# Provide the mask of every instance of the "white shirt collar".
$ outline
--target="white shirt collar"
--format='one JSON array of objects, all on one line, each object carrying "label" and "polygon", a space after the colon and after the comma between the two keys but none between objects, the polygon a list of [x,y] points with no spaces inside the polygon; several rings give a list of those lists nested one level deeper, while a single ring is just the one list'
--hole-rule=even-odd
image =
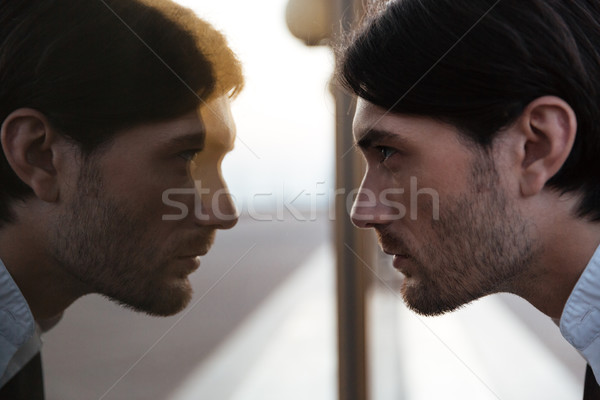
[{"label": "white shirt collar", "polygon": [[[7,382],[12,376],[17,371],[39,350],[40,345],[38,340],[33,339],[36,331],[36,325],[33,316],[25,299],[1,260],[0,261],[0,386]],[[25,350],[26,355],[22,354]]]},{"label": "white shirt collar", "polygon": [[595,252],[571,293],[563,310],[560,320],[560,330],[564,338],[576,348],[587,361],[594,372],[596,379],[600,382],[600,245]]}]

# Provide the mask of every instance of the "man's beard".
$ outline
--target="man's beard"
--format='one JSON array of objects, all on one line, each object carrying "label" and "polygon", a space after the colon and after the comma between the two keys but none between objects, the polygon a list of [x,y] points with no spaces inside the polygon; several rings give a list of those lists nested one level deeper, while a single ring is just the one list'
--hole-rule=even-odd
[{"label": "man's beard", "polygon": [[143,205],[134,206],[125,202],[119,202],[105,194],[97,165],[92,161],[88,161],[82,168],[78,183],[78,194],[72,201],[68,210],[64,211],[56,226],[53,235],[53,255],[61,267],[82,284],[84,292],[99,293],[126,307],[153,315],[171,315],[182,310],[191,301],[192,291],[189,281],[184,277],[166,282],[168,254],[160,251],[166,246],[156,241],[153,232],[148,231],[148,225],[141,216],[135,214]]},{"label": "man's beard", "polygon": [[439,315],[456,309],[472,301],[493,293],[511,291],[525,277],[531,278],[531,266],[539,249],[530,237],[529,227],[517,210],[512,207],[505,195],[499,188],[499,178],[491,159],[482,154],[473,162],[470,192],[454,198],[441,199],[439,219],[431,221],[430,237],[422,239],[418,247],[399,238],[387,227],[378,230],[383,248],[406,250],[414,273],[404,281],[401,292],[406,304],[414,311],[423,315]]}]

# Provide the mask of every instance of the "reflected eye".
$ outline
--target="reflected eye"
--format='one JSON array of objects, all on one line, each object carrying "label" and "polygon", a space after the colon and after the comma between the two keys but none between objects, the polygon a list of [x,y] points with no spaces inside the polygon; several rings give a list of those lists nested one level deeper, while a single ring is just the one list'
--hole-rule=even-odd
[{"label": "reflected eye", "polygon": [[191,162],[197,155],[199,153],[203,150],[201,149],[190,149],[192,150],[185,151],[178,154],[178,156],[182,158],[187,162]]},{"label": "reflected eye", "polygon": [[381,155],[381,159],[380,162],[383,162],[396,153],[396,150],[392,148],[385,146],[378,146],[377,148]]}]

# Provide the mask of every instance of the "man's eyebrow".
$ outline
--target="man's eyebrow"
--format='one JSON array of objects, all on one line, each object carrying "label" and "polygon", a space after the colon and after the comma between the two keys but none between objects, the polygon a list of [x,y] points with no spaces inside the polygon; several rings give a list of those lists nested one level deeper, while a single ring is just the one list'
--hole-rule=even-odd
[{"label": "man's eyebrow", "polygon": [[187,133],[171,138],[167,141],[167,147],[196,147],[200,148],[204,147],[205,140],[206,134],[204,130]]},{"label": "man's eyebrow", "polygon": [[392,140],[404,142],[405,141],[399,134],[387,131],[375,129],[370,129],[365,133],[361,133],[360,138],[355,144],[356,147],[363,149],[369,148],[373,142],[388,141]]}]

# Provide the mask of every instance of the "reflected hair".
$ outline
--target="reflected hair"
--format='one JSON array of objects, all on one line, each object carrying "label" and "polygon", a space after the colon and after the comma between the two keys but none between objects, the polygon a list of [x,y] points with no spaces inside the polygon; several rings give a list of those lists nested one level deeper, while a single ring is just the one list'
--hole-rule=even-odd
[{"label": "reflected hair", "polygon": [[[139,124],[171,119],[193,110],[212,97],[223,94],[235,95],[243,86],[241,67],[222,34],[189,10],[169,0],[8,0],[0,2],[0,121],[4,121],[11,112],[22,107],[33,108],[45,115],[52,127],[78,145],[84,155],[89,155],[112,138],[117,132]],[[11,202],[29,197],[33,191],[14,174],[3,153],[0,159],[0,222],[12,222]]]}]

